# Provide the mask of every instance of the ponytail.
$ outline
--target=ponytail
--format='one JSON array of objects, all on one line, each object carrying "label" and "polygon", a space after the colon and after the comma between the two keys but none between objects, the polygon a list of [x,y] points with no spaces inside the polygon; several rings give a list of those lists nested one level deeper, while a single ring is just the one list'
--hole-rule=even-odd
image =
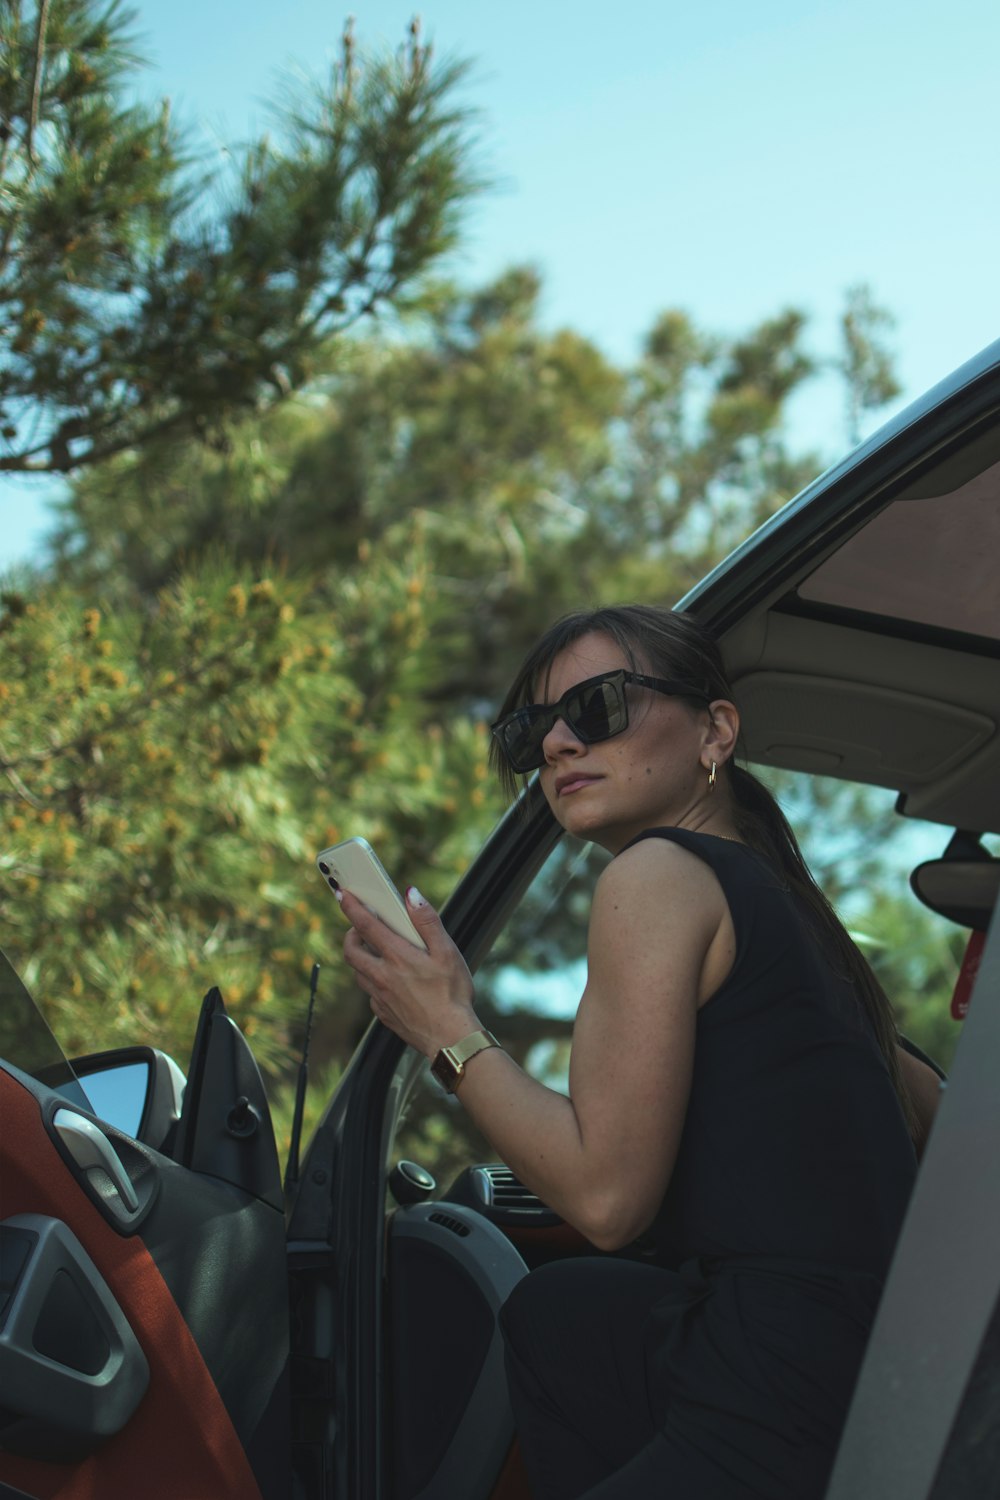
[{"label": "ponytail", "polygon": [[827,957],[837,972],[850,983],[871,1025],[912,1137],[917,1131],[917,1119],[902,1076],[897,1049],[898,1033],[889,999],[863,954],[848,934],[831,903],[817,883],[805,863],[793,831],[772,794],[751,772],[731,761],[727,767],[732,795],[734,828],[743,840],[779,871],[799,901]]}]

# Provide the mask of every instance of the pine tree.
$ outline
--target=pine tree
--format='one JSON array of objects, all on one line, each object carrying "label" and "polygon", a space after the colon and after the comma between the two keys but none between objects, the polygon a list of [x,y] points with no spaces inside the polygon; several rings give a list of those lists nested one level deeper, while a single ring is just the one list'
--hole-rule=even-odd
[{"label": "pine tree", "polygon": [[274,404],[309,379],[318,350],[372,312],[415,293],[425,271],[454,243],[461,205],[475,186],[467,115],[452,100],[462,67],[434,65],[414,23],[400,56],[362,59],[348,28],[330,87],[287,114],[273,139],[261,139],[238,157],[236,181],[212,182],[189,156],[169,110],[125,103],[137,65],[129,14],[117,0],[4,0],[0,7],[0,333],[7,352],[0,368],[0,471],[65,473],[159,437],[192,434],[219,441],[225,419]]}]

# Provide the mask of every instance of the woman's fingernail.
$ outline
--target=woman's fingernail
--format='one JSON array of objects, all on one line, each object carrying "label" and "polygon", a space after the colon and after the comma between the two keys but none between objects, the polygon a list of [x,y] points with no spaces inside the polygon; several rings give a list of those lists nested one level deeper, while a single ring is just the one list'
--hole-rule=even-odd
[{"label": "woman's fingernail", "polygon": [[425,907],[429,904],[416,887],[411,885],[407,890],[407,897],[411,905],[417,908]]},{"label": "woman's fingernail", "polygon": [[343,900],[343,895],[340,889],[334,889],[333,893],[338,904],[342,904]]}]

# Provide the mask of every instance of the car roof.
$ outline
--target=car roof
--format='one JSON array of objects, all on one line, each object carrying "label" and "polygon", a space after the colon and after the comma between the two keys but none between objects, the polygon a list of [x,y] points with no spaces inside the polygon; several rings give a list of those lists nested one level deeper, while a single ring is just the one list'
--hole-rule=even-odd
[{"label": "car roof", "polygon": [[1000,831],[1000,373],[999,340],[917,401],[786,505],[679,603],[717,634],[742,714],[746,755],[755,763],[835,776],[895,789],[904,814],[979,833]]}]

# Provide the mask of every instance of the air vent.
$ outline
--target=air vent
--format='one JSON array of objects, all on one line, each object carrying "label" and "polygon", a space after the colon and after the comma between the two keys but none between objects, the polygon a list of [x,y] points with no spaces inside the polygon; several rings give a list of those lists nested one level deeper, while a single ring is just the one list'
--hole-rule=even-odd
[{"label": "air vent", "polygon": [[429,1217],[431,1222],[438,1224],[461,1237],[466,1237],[471,1233],[468,1226],[454,1217],[439,1211],[435,1211]]},{"label": "air vent", "polygon": [[534,1214],[544,1209],[544,1205],[508,1168],[498,1165],[488,1165],[476,1169],[482,1174],[485,1199],[489,1206],[510,1211],[520,1211]]},{"label": "air vent", "polygon": [[441,1200],[442,1206],[452,1203],[465,1206],[488,1218],[504,1230],[511,1231],[518,1227],[530,1229],[554,1227],[562,1221],[508,1168],[500,1163],[480,1163],[463,1169]]}]

